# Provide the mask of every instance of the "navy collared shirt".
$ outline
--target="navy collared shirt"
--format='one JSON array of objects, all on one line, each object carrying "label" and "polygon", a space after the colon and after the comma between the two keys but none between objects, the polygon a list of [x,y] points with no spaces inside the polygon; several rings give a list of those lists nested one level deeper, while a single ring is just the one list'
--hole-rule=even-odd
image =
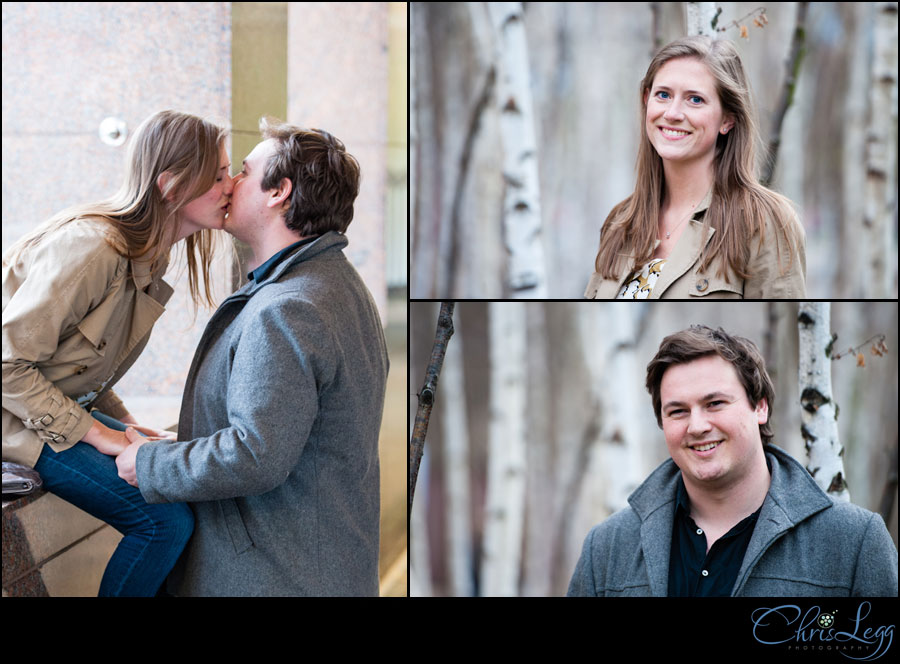
[{"label": "navy collared shirt", "polygon": [[252,280],[258,282],[265,278],[270,271],[283,259],[297,248],[313,241],[321,236],[314,236],[299,241],[290,245],[279,251],[271,257],[265,262],[254,270],[247,274],[248,280]]},{"label": "navy collared shirt", "polygon": [[691,597],[730,596],[763,505],[752,514],[741,521],[714,543],[707,554],[707,541],[705,532],[699,528],[690,515],[690,502],[681,476],[679,475],[671,545],[668,590],[668,597]]}]

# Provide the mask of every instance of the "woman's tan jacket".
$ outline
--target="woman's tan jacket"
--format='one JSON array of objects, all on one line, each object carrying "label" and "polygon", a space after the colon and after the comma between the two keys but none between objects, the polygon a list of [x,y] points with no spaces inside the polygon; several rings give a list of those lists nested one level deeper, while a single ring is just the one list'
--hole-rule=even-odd
[{"label": "woman's tan jacket", "polygon": [[[748,269],[752,277],[746,280],[739,278],[730,268],[726,267],[727,280],[716,275],[717,266],[714,260],[707,273],[699,272],[699,261],[702,250],[714,235],[715,229],[710,228],[705,244],[703,240],[703,213],[708,207],[712,196],[708,194],[698,207],[667,259],[657,281],[649,295],[650,299],[704,298],[709,299],[800,299],[806,296],[805,283],[806,268],[805,253],[805,232],[797,217],[792,218],[800,241],[795,254],[789,256],[786,243],[771,221],[767,222],[763,246],[759,247],[758,239],[752,240],[751,255]],[[633,272],[630,261],[622,261],[622,270],[616,279],[605,279],[595,271],[592,275],[583,296],[589,299],[615,299]]]},{"label": "woman's tan jacket", "polygon": [[101,221],[77,219],[47,234],[38,243],[23,250],[12,265],[4,255],[2,266],[2,459],[34,467],[46,442],[56,452],[68,449],[80,441],[93,425],[88,409],[95,407],[113,417],[122,418],[129,413],[111,389],[144,349],[153,326],[174,290],[161,279],[169,259],[163,258],[155,275],[151,275],[150,264],[122,257],[106,241],[107,226]]}]

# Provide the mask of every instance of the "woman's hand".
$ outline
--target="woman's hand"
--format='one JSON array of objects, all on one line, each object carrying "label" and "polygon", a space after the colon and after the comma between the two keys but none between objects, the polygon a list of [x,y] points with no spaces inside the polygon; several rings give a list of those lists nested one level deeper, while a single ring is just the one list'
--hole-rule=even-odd
[{"label": "woman's hand", "polygon": [[152,427],[139,425],[131,414],[129,414],[119,420],[123,423],[130,426],[139,432],[152,439],[153,440],[168,439],[175,440],[177,437],[177,433],[161,429],[157,429]]},{"label": "woman's hand", "polygon": [[177,433],[161,429],[157,429],[132,423],[129,426],[150,439],[155,440],[166,439],[175,440],[177,437]]},{"label": "woman's hand", "polygon": [[112,456],[116,456],[126,449],[130,444],[124,432],[117,431],[107,427],[98,421],[94,420],[91,428],[87,434],[83,437],[82,441],[93,446],[99,451],[104,454]]}]

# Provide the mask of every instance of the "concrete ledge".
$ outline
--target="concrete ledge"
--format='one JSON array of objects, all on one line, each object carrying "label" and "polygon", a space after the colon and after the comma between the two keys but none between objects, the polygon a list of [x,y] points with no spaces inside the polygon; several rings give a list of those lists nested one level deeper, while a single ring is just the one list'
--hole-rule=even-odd
[{"label": "concrete ledge", "polygon": [[107,563],[121,538],[120,534],[109,526],[51,494],[41,491],[18,499],[2,502],[2,573],[4,597],[27,596],[95,596]]}]

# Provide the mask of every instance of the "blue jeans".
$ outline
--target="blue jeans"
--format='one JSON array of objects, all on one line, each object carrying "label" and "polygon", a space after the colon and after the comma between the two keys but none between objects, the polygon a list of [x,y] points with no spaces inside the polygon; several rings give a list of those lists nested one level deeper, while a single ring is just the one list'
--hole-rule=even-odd
[{"label": "blue jeans", "polygon": [[[115,528],[123,537],[106,567],[99,590],[98,596],[155,596],[185,547],[193,531],[194,519],[192,510],[186,503],[148,504],[140,492],[119,477],[115,457],[102,454],[89,444],[80,442],[67,450],[57,453],[46,444],[35,467],[43,481],[43,488]],[[127,425],[96,411],[92,415],[110,428],[124,431]]]}]

